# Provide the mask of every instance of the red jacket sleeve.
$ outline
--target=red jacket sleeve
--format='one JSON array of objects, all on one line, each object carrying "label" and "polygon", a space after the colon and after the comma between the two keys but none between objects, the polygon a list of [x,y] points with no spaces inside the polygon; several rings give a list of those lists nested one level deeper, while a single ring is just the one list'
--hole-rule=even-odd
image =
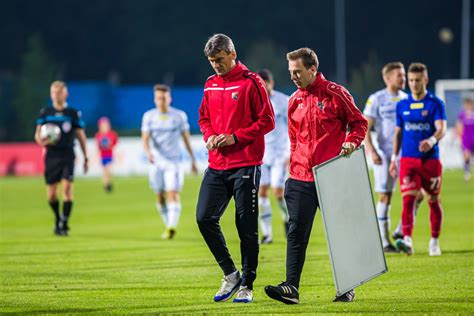
[{"label": "red jacket sleeve", "polygon": [[344,87],[340,86],[336,86],[333,88],[329,88],[329,90],[333,95],[333,101],[336,103],[341,114],[345,119],[350,130],[346,136],[345,142],[350,142],[355,143],[357,147],[361,145],[365,137],[367,132],[368,123],[367,121],[361,112],[356,106],[353,98],[350,94]]},{"label": "red jacket sleeve", "polygon": [[251,108],[253,112],[251,115],[258,117],[250,126],[236,130],[234,133],[240,143],[252,142],[256,137],[262,136],[273,130],[275,126],[274,115],[273,108],[271,104],[263,81],[260,77],[253,73],[249,73],[249,78],[252,82],[249,88],[249,101],[251,104]]},{"label": "red jacket sleeve", "polygon": [[291,97],[288,103],[288,132],[290,143],[290,153],[291,155],[294,151],[296,147],[296,137],[294,124],[291,117],[290,108],[292,108],[292,106],[294,99]]},{"label": "red jacket sleeve", "polygon": [[200,127],[200,129],[203,135],[204,141],[207,142],[208,138],[213,135],[216,135],[216,132],[213,130],[209,113],[208,103],[207,101],[206,94],[204,91],[204,95],[199,109],[199,116],[198,123]]}]

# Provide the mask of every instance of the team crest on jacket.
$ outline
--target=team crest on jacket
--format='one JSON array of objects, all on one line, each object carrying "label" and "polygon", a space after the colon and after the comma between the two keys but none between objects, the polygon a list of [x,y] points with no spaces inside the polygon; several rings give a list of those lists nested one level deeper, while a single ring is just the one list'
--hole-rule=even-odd
[{"label": "team crest on jacket", "polygon": [[232,92],[232,95],[231,96],[233,100],[237,100],[239,95],[238,92]]},{"label": "team crest on jacket", "polygon": [[66,122],[63,122],[62,126],[62,130],[66,133],[67,133],[71,130],[72,126],[70,122],[68,121],[64,121]]}]

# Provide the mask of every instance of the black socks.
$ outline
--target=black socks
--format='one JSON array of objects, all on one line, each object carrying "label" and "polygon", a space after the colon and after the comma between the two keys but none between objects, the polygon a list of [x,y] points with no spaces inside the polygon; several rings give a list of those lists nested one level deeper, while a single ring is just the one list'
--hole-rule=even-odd
[{"label": "black socks", "polygon": [[55,216],[55,220],[57,226],[58,225],[60,220],[59,205],[59,201],[57,200],[53,201],[50,201],[48,202],[51,208],[52,209]]},{"label": "black socks", "polygon": [[64,201],[63,204],[63,221],[65,221],[67,223],[68,220],[72,211],[72,207],[73,203],[72,201]]}]

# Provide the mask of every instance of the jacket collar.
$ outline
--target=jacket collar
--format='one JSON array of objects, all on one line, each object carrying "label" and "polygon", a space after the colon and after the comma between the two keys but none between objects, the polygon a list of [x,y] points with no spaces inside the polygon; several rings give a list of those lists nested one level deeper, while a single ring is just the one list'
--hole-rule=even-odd
[{"label": "jacket collar", "polygon": [[226,74],[223,76],[220,77],[224,79],[225,80],[229,80],[239,75],[243,72],[248,71],[248,68],[243,64],[239,61],[237,61],[236,65]]},{"label": "jacket collar", "polygon": [[305,88],[299,89],[304,92],[305,91],[312,93],[313,93],[320,89],[321,84],[326,80],[324,76],[321,72],[318,71],[316,75],[316,78],[313,83],[308,86]]}]

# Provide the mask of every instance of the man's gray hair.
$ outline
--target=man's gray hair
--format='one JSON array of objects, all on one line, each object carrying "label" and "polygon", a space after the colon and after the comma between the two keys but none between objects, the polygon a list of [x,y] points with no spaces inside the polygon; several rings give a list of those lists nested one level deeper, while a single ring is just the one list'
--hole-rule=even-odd
[{"label": "man's gray hair", "polygon": [[234,45],[231,38],[224,34],[215,34],[211,37],[210,37],[206,44],[204,49],[204,53],[206,57],[213,56],[220,52],[220,51],[224,51],[228,54],[233,51],[235,51]]}]

